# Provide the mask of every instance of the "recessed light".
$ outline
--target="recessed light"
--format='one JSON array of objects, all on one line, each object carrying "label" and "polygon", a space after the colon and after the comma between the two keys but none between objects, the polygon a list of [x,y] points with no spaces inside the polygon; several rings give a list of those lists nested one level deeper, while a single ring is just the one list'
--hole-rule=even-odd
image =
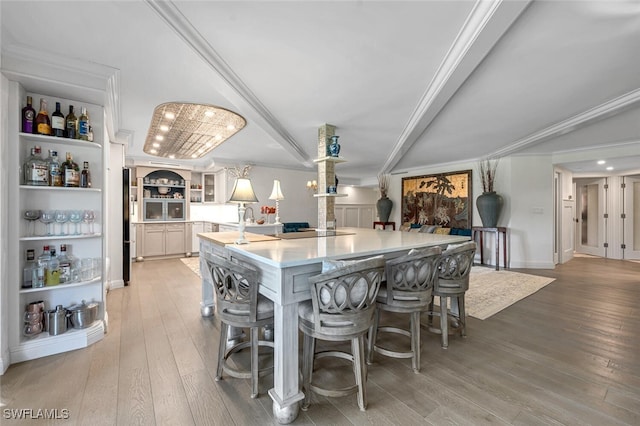
[{"label": "recessed light", "polygon": [[172,154],[168,156],[168,158],[173,159],[175,158],[175,155]]},{"label": "recessed light", "polygon": [[208,117],[212,117],[215,113],[215,112],[211,110],[207,110],[205,113],[205,116]]},{"label": "recessed light", "polygon": [[172,112],[167,112],[164,114],[165,118],[166,118],[171,120],[175,118],[175,114]]},{"label": "recessed light", "polygon": [[198,154],[195,154],[195,153],[191,155],[191,158],[198,158]]},{"label": "recessed light", "polygon": [[169,131],[169,126],[166,125],[162,125],[158,128],[162,131],[165,132]]},{"label": "recessed light", "polygon": [[152,147],[153,146],[155,148],[159,148],[160,146],[160,144],[158,143],[153,143]]},{"label": "recessed light", "polygon": [[228,126],[227,124],[227,130],[235,130],[235,126],[233,124],[229,124]]},{"label": "recessed light", "polygon": [[600,165],[607,163],[606,162],[605,160],[604,160],[600,160],[596,163]]},{"label": "recessed light", "polygon": [[149,152],[152,154],[157,154],[157,150],[155,149],[151,149]]},{"label": "recessed light", "polygon": [[160,141],[164,140],[164,136],[162,135],[156,135],[155,138],[156,140]]},{"label": "recessed light", "polygon": [[612,166],[608,166],[607,168],[606,166],[606,170],[610,171],[614,169]]}]

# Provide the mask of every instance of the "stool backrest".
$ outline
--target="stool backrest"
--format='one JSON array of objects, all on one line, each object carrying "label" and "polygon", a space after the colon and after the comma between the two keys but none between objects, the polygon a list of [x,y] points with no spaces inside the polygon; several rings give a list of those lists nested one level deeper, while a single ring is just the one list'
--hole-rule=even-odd
[{"label": "stool backrest", "polygon": [[440,247],[431,247],[422,249],[414,249],[407,254],[387,261],[385,267],[387,294],[387,304],[405,307],[421,306],[430,301],[434,282],[438,275],[438,265],[442,251]]},{"label": "stool backrest", "polygon": [[215,255],[206,255],[205,258],[211,277],[213,284],[213,288],[216,295],[216,302],[217,314],[223,317],[237,317],[242,316],[249,317],[249,321],[257,321],[258,271],[249,265],[236,263]]},{"label": "stool backrest", "polygon": [[476,249],[476,242],[467,242],[449,248],[442,253],[438,265],[438,278],[434,285],[434,290],[439,293],[444,293],[457,294],[466,292],[469,287],[469,275],[475,255]]},{"label": "stool backrest", "polygon": [[345,335],[367,330],[370,325],[377,295],[384,270],[385,259],[382,256],[343,266],[335,269],[309,278],[312,301],[316,330],[337,335]]}]

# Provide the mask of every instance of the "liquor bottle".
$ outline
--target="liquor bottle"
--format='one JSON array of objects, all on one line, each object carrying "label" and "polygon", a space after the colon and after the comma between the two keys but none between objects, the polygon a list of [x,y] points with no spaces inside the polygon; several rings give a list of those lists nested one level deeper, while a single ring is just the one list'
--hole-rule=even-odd
[{"label": "liquor bottle", "polygon": [[77,138],[78,120],[74,113],[74,109],[73,105],[69,105],[69,112],[65,119],[65,136],[68,138],[75,139]]},{"label": "liquor bottle", "polygon": [[49,185],[59,187],[63,186],[63,182],[57,151],[49,150],[50,156],[48,160],[49,180]]},{"label": "liquor bottle", "polygon": [[31,155],[27,159],[23,167],[24,175],[24,185],[41,186],[48,186],[48,163],[40,156],[41,150],[40,146],[36,146],[31,149]]},{"label": "liquor bottle", "polygon": [[22,110],[22,132],[27,133],[34,133],[34,121],[36,116],[36,112],[32,105],[32,97],[27,95],[27,104]]},{"label": "liquor bottle", "polygon": [[59,264],[60,276],[59,274],[61,284],[65,283],[69,283],[73,281],[72,272],[73,260],[71,256],[67,252],[67,248],[66,244],[60,244],[60,255],[58,258]]},{"label": "liquor bottle", "polygon": [[88,141],[89,127],[90,126],[89,119],[87,112],[86,107],[81,107],[81,114],[78,120],[78,134],[77,138],[83,140]]},{"label": "liquor bottle", "polygon": [[52,114],[51,121],[52,135],[58,137],[64,137],[65,129],[65,118],[60,109],[60,102],[56,102],[56,109]]},{"label": "liquor bottle", "polygon": [[52,286],[60,284],[60,265],[59,261],[56,256],[56,250],[53,246],[50,249],[50,258],[45,269],[45,286]]},{"label": "liquor bottle", "polygon": [[40,101],[40,110],[37,115],[35,121],[36,129],[35,133],[45,135],[51,135],[51,122],[47,110],[47,103],[45,99],[41,98]]},{"label": "liquor bottle", "polygon": [[39,288],[44,287],[45,283],[45,271],[47,267],[48,263],[50,259],[50,249],[48,244],[43,247],[43,253],[38,257],[37,262],[38,269],[37,274],[37,280],[33,282],[33,288]]},{"label": "liquor bottle", "polygon": [[78,165],[73,160],[72,154],[70,152],[66,152],[66,161],[62,163],[60,167],[63,180],[63,186],[68,187],[79,187],[80,174]]},{"label": "liquor bottle", "polygon": [[37,264],[35,260],[35,251],[32,249],[28,249],[26,252],[26,261],[23,270],[23,279],[22,288],[32,288],[34,279],[34,277],[37,281]]},{"label": "liquor bottle", "polygon": [[89,168],[89,164],[86,160],[83,164],[83,169],[81,173],[80,180],[80,187],[85,188],[90,188],[91,186],[91,180]]}]

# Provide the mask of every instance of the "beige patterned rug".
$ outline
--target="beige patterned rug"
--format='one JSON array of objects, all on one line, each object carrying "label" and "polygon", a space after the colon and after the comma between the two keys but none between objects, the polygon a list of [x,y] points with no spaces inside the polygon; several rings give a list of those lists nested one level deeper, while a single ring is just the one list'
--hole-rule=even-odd
[{"label": "beige patterned rug", "polygon": [[497,271],[491,268],[475,266],[471,269],[470,282],[470,287],[465,296],[465,305],[467,315],[483,320],[488,318],[520,300],[536,292],[556,279],[503,270]]},{"label": "beige patterned rug", "polygon": [[[475,266],[471,269],[470,282],[470,287],[465,296],[465,302],[467,315],[483,320],[488,318],[520,300],[534,293],[555,280],[550,278],[503,270],[496,271],[492,268]],[[189,258],[181,258],[182,262],[200,277],[199,264],[199,256]]]}]

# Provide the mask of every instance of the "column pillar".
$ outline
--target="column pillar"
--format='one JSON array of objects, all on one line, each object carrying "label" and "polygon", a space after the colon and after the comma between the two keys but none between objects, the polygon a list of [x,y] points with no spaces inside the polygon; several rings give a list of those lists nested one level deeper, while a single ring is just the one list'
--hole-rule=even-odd
[{"label": "column pillar", "polygon": [[[335,230],[336,226],[335,221],[335,211],[334,213],[335,197],[318,197],[318,230]],[[318,161],[318,194],[326,194],[328,185],[335,185],[335,163],[332,161]],[[318,130],[318,159],[327,157],[327,140],[334,136],[336,127],[329,124],[324,124]]]}]

